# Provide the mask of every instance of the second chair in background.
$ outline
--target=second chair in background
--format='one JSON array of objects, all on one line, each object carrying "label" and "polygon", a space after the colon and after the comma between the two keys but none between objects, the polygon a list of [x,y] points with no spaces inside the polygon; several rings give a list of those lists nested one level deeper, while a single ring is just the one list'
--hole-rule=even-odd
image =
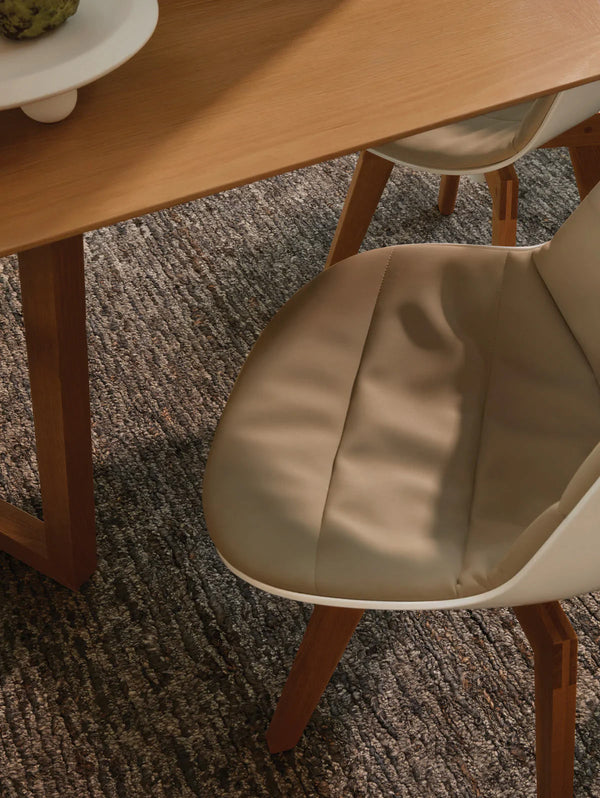
[{"label": "second chair in background", "polygon": [[588,118],[600,108],[600,84],[596,82],[465,120],[384,144],[361,153],[337,228],[327,261],[328,266],[357,253],[394,165],[400,164],[442,175],[438,206],[443,215],[453,211],[461,175],[484,174],[492,195],[492,244],[508,246],[515,245],[518,207],[518,179],[513,164],[520,156],[537,147],[569,146],[580,193],[583,198],[595,183],[595,175],[600,171],[600,120],[596,117]]}]

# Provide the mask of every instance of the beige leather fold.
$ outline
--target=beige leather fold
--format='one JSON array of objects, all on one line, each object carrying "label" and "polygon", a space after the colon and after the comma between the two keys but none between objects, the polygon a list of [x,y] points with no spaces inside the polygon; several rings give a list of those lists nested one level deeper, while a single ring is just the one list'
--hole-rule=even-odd
[{"label": "beige leather fold", "polygon": [[205,473],[204,504],[209,530],[221,554],[239,573],[275,589],[332,598],[390,602],[440,600],[476,595],[502,585],[522,569],[600,477],[600,253],[598,228],[600,187],[549,244],[534,250],[438,245],[413,245],[374,251],[350,258],[318,276],[286,305],[262,334],[237,382],[218,429]]},{"label": "beige leather fold", "polygon": [[[526,561],[523,557],[531,545],[511,547],[526,527],[560,498],[574,473],[600,437],[600,391],[586,358],[533,264],[530,252],[517,250],[508,257],[504,280],[493,363],[487,398],[471,513],[471,525],[460,583],[460,595],[471,595],[477,587],[491,589],[518,571]],[[537,544],[542,544],[541,527],[537,525],[524,536],[531,541],[534,533]],[[503,567],[493,576],[494,565],[500,562]],[[545,525],[548,535],[556,527]],[[556,513],[557,524],[563,518]]]},{"label": "beige leather fold", "polygon": [[562,515],[565,516],[574,509],[577,504],[600,477],[600,444],[598,444],[582,464],[573,476],[563,494],[559,503],[559,509]]},{"label": "beige leather fold", "polygon": [[489,250],[481,263],[468,247],[418,247],[396,247],[373,318],[331,480],[321,530],[316,567],[318,593],[351,598],[357,584],[375,600],[401,594],[422,598],[453,596],[462,559],[480,431],[485,386],[490,365],[499,291],[506,254]]},{"label": "beige leather fold", "polygon": [[291,590],[314,591],[315,558],[322,514],[333,463],[344,425],[345,416],[373,310],[389,258],[390,252],[376,251],[347,262],[348,281],[331,269],[297,293],[271,322],[258,341],[236,383],[215,436],[204,478],[204,509],[210,532],[222,554],[238,569],[270,584],[287,584]]},{"label": "beige leather fold", "polygon": [[566,221],[551,241],[534,253],[533,257],[540,274],[559,309],[582,348],[600,383],[600,193],[595,189],[571,217]]}]

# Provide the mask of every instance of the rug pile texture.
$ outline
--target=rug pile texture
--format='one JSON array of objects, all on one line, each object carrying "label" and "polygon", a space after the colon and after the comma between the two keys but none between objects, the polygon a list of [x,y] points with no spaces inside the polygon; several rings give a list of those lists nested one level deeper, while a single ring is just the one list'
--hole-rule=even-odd
[{"label": "rug pile texture", "polygon": [[[77,595],[0,554],[0,797],[5,798],[167,798],[388,797],[534,797],[535,783],[532,655],[510,610],[451,613],[366,613],[303,738],[293,753],[270,756],[263,736],[312,608],[260,593],[229,574],[218,558],[205,529],[201,501],[203,469],[213,433],[233,382],[259,332],[287,299],[322,268],[356,160],[351,156],[93,232],[85,237],[90,374],[99,555],[99,570]],[[0,260],[0,497],[40,513],[16,259]],[[490,199],[486,187],[464,179],[454,216],[442,218],[436,208],[437,178],[396,167],[365,241],[365,248],[426,241],[490,242]],[[600,597],[591,595],[564,603],[581,642],[576,751],[576,796],[600,796]],[[566,150],[536,151],[521,161],[519,245],[536,244],[549,238],[579,201]]]}]

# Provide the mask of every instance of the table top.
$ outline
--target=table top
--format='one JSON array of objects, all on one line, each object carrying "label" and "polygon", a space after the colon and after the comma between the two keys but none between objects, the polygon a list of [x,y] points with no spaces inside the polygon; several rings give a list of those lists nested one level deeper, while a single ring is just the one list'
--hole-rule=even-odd
[{"label": "table top", "polygon": [[375,0],[161,0],[158,29],[144,49],[117,71],[82,89],[74,114],[59,124],[44,126],[25,117],[19,109],[0,112],[0,255],[15,252],[278,173],[600,77],[600,3],[596,0]]}]

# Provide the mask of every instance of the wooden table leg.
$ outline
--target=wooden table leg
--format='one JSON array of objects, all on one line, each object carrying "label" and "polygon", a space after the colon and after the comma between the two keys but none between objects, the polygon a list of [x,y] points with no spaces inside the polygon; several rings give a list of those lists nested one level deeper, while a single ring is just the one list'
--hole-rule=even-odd
[{"label": "wooden table leg", "polygon": [[515,614],[534,652],[535,679],[537,798],[573,798],[576,693],[577,673],[577,636],[558,602],[552,602],[538,605],[515,607]]},{"label": "wooden table leg", "polygon": [[37,453],[44,520],[43,524],[31,516],[4,503],[0,507],[0,547],[67,586],[76,589],[92,574],[96,566],[95,530],[85,310],[83,239],[79,236],[23,252],[19,256],[19,265]]}]

